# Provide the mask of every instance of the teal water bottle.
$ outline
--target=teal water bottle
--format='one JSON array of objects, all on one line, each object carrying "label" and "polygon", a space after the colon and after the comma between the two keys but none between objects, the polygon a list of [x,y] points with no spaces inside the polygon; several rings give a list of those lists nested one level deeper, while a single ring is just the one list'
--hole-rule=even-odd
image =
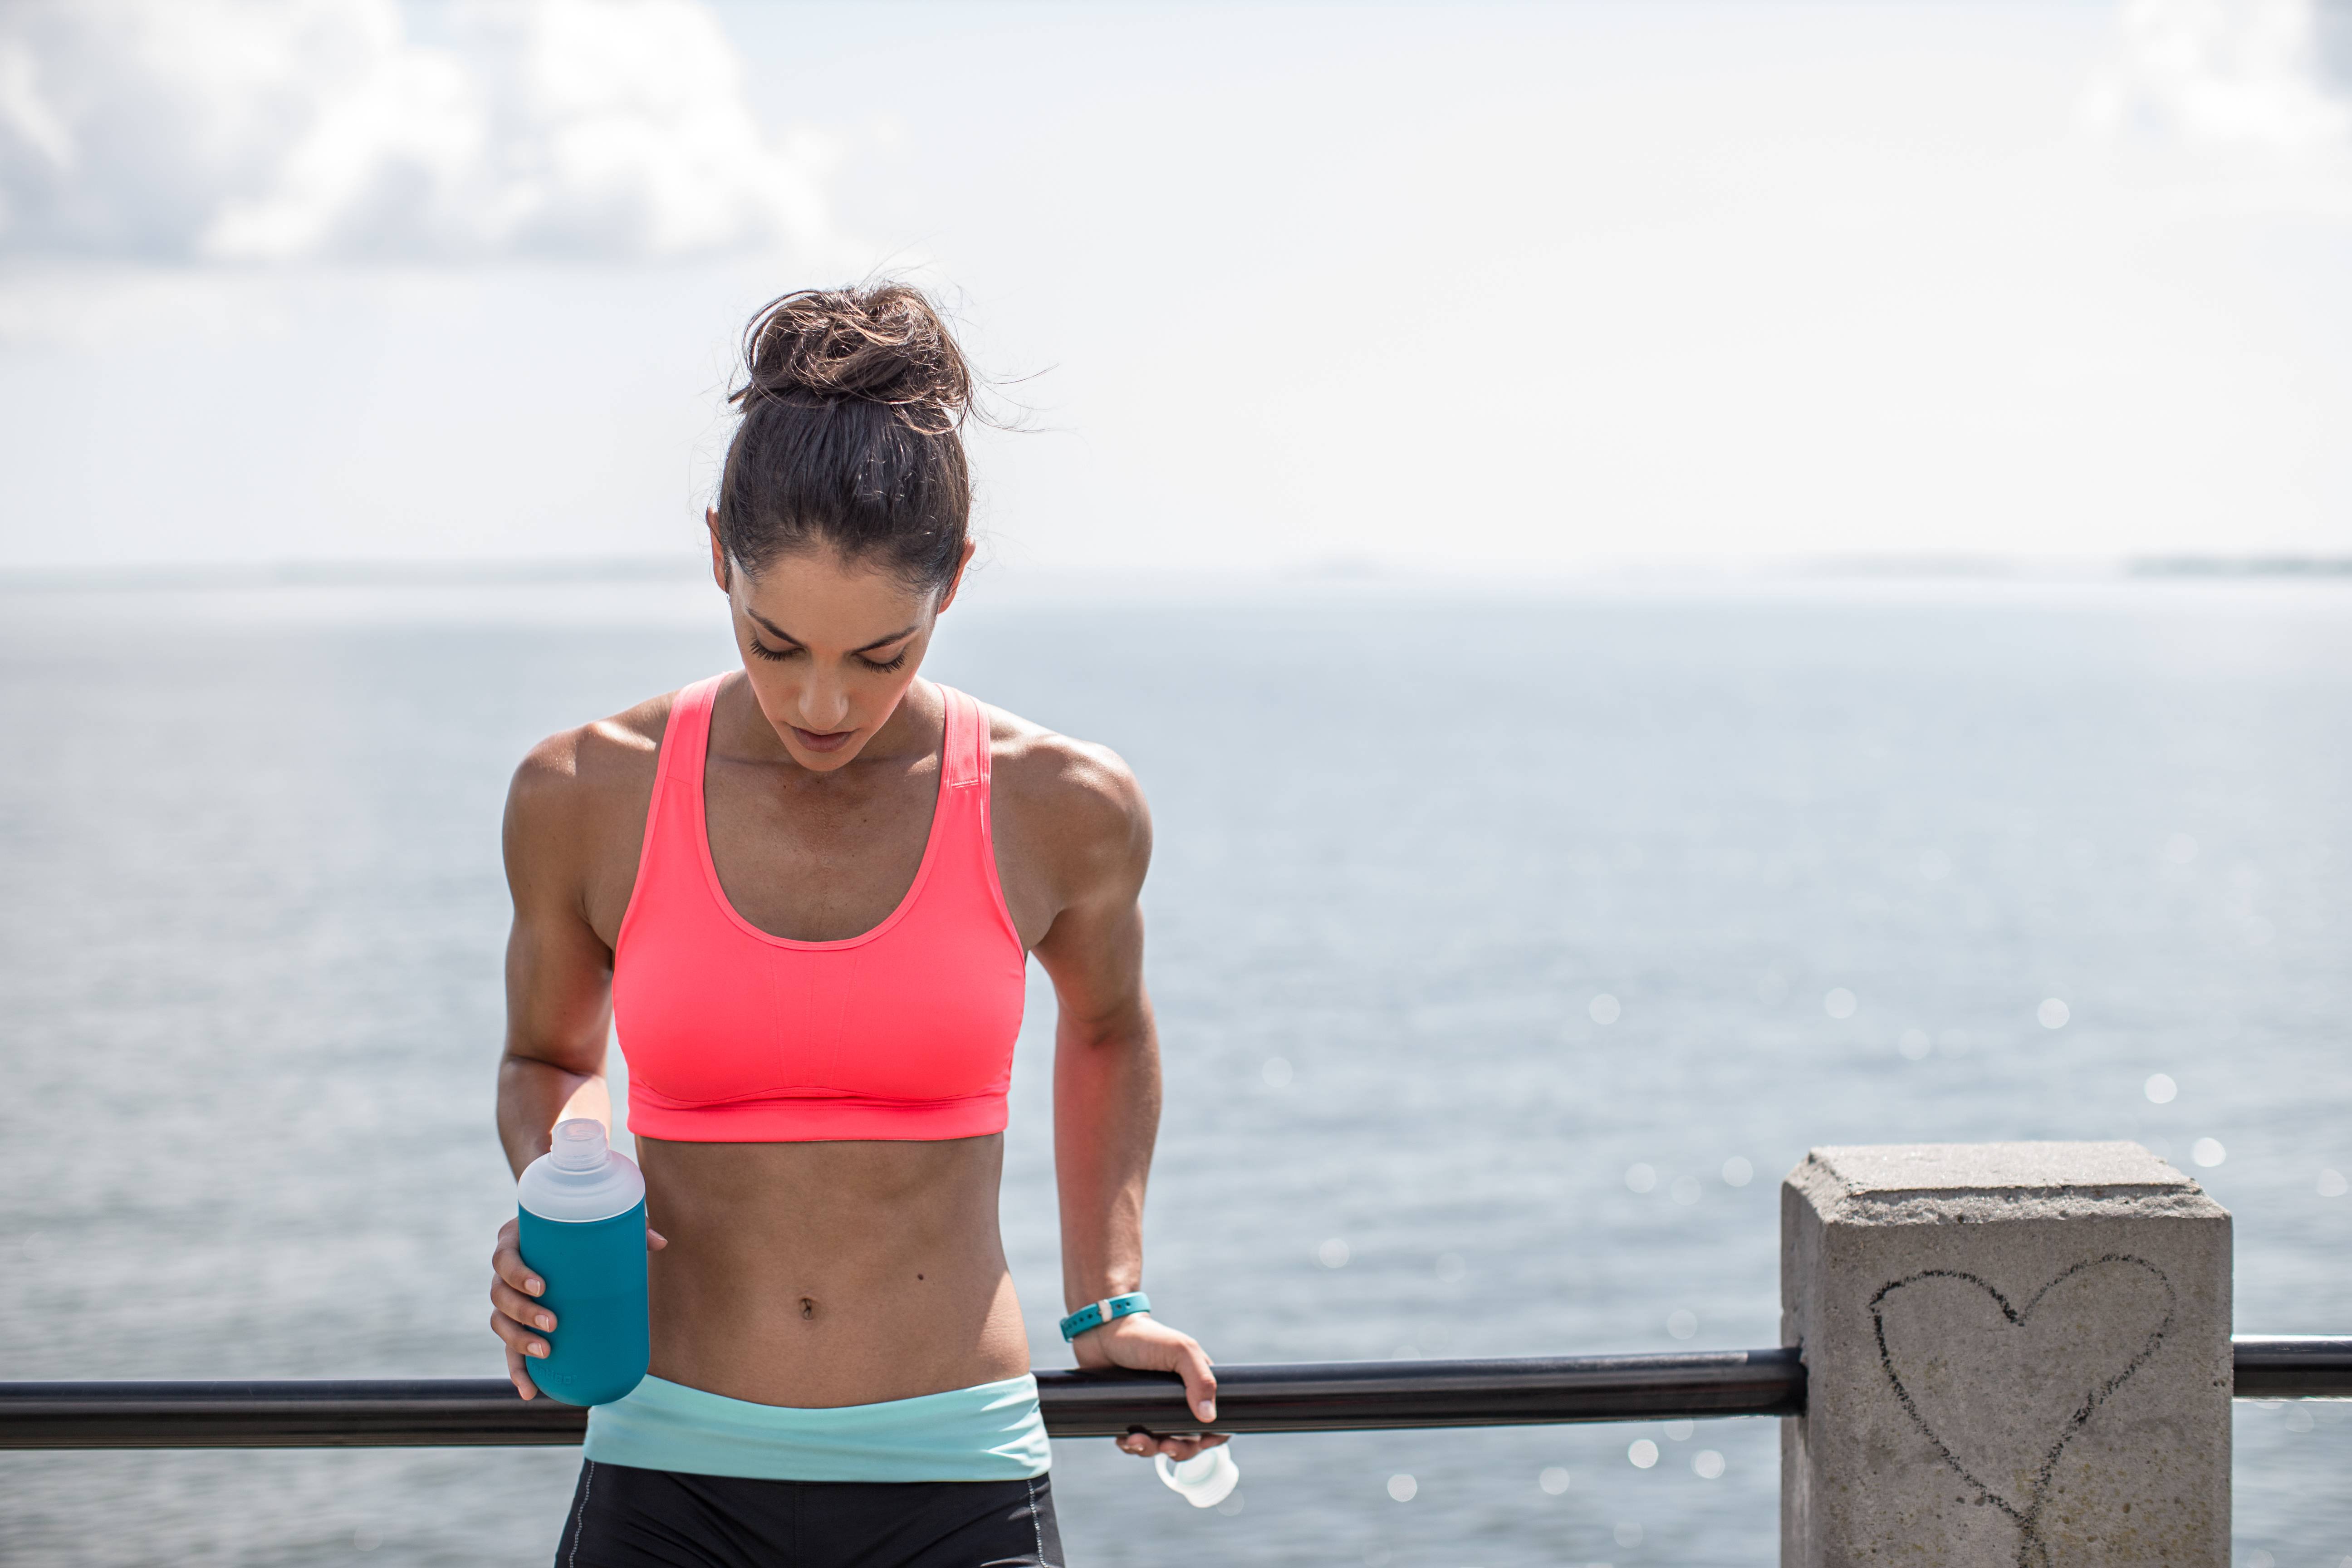
[{"label": "teal water bottle", "polygon": [[526,1168],[518,1184],[520,1254],[546,1287],[541,1300],[555,1317],[557,1328],[546,1334],[551,1353],[525,1364],[540,1390],[568,1404],[587,1406],[616,1401],[635,1388],[646,1374],[649,1360],[645,1183],[634,1163],[608,1147],[605,1128],[593,1119],[572,1119],[556,1124],[551,1151]]}]

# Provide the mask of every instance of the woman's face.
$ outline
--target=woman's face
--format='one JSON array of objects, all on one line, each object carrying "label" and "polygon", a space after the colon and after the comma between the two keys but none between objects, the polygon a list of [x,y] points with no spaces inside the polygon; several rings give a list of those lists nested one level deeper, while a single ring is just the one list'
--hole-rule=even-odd
[{"label": "woman's face", "polygon": [[[892,718],[919,669],[940,613],[951,602],[962,573],[941,593],[913,589],[894,573],[848,562],[827,547],[778,557],[756,574],[730,571],[713,531],[713,572],[729,598],[733,628],[754,699],[794,762],[815,772],[832,772],[851,762]],[[967,541],[965,564],[976,546]]]}]

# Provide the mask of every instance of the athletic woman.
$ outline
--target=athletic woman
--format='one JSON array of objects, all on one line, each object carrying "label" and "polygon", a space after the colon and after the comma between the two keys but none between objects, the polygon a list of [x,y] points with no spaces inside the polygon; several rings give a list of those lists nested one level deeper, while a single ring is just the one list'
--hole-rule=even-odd
[{"label": "athletic woman", "polygon": [[[1150,847],[1144,798],[1119,759],[919,678],[926,652],[971,561],[969,474],[960,436],[972,386],[959,349],[919,292],[891,286],[786,296],[749,327],[740,418],[707,527],[742,667],[541,742],[514,777],[504,827],[513,916],[498,1125],[517,1173],[546,1150],[562,1115],[610,1116],[602,1078],[610,1031],[629,1064],[629,1122],[648,1190],[652,1369],[634,1394],[594,1410],[557,1562],[564,1568],[773,1563],[954,1568],[1062,1563],[1027,1340],[996,1224],[1006,1097],[1028,953],[1040,960],[1058,999],[1054,1111],[1066,1322],[1079,1364],[1177,1372],[1197,1419],[1213,1421],[1215,1383],[1204,1352],[1141,1302],[1140,1219],[1160,1097],[1155,1028],[1143,982],[1139,897]],[[509,1222],[496,1244],[491,1319],[520,1394],[562,1325],[543,1308]],[[1223,1437],[1134,1434],[1121,1447],[1181,1459]]]}]

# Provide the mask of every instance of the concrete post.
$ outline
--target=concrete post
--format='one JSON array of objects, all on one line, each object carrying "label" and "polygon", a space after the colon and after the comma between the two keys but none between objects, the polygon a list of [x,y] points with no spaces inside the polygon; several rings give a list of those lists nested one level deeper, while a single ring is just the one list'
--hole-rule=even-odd
[{"label": "concrete post", "polygon": [[1808,1414],[1783,1423],[1782,1568],[1906,1564],[1948,1568],[2068,1568],[2149,1563],[2227,1568],[2230,1539],[2231,1247],[2231,1216],[2194,1183],[2134,1142],[1851,1146],[1815,1149],[1782,1187],[1782,1342],[1801,1345],[1808,1372]]}]

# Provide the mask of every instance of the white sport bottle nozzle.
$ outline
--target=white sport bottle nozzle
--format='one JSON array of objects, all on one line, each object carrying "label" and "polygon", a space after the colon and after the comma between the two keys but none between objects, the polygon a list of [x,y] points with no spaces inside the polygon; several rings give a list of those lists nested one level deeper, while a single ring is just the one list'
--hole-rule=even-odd
[{"label": "white sport bottle nozzle", "polygon": [[555,1169],[566,1172],[590,1172],[601,1170],[606,1163],[608,1146],[605,1130],[598,1121],[586,1118],[576,1118],[559,1122],[553,1130],[551,1157]]},{"label": "white sport bottle nozzle", "polygon": [[1202,1452],[1184,1461],[1171,1461],[1166,1454],[1155,1456],[1155,1468],[1162,1481],[1196,1508],[1211,1508],[1223,1501],[1238,1485],[1239,1470],[1226,1444]]}]

